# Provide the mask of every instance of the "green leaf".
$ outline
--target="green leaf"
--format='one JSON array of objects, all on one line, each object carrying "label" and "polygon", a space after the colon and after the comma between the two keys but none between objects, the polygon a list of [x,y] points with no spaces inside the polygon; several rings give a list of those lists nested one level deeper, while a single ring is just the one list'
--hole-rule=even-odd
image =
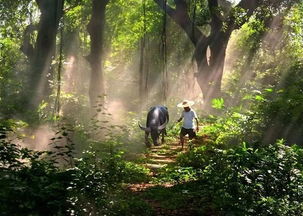
[{"label": "green leaf", "polygon": [[257,101],[265,101],[264,97],[260,95],[256,95],[255,98]]},{"label": "green leaf", "polygon": [[216,109],[223,109],[224,107],[224,99],[222,98],[216,98],[212,99],[212,107]]}]

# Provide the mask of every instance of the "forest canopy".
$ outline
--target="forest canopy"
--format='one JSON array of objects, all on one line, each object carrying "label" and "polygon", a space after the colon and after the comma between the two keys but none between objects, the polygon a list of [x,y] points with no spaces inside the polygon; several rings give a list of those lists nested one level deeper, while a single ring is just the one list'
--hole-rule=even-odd
[{"label": "forest canopy", "polygon": [[[9,215],[303,215],[303,149],[303,2],[299,0],[16,0],[12,1],[0,0],[0,188],[0,214]],[[192,102],[191,109],[197,113],[193,131],[198,136],[193,140],[186,136],[184,147],[181,138],[183,125],[178,120],[184,111],[176,106],[185,99]],[[150,127],[148,114],[155,107],[164,107],[170,115],[166,120]],[[162,142],[149,142],[148,134],[160,141],[159,134],[163,135]]]}]

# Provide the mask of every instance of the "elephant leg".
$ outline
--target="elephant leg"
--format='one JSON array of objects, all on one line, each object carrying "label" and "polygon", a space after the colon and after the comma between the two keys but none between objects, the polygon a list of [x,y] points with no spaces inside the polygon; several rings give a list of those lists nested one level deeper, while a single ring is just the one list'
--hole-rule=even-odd
[{"label": "elephant leg", "polygon": [[165,143],[165,139],[164,138],[167,134],[166,129],[163,129],[162,132],[162,138],[161,142],[164,143]]},{"label": "elephant leg", "polygon": [[151,147],[151,145],[148,139],[149,135],[149,132],[145,132],[145,143],[147,147]]}]

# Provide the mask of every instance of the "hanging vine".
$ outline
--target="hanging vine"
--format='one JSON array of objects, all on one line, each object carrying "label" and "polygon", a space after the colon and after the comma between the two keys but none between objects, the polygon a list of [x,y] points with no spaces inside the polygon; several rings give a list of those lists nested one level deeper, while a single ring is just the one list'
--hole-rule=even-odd
[{"label": "hanging vine", "polygon": [[62,21],[60,29],[60,37],[59,54],[59,60],[57,72],[57,89],[55,102],[54,111],[54,115],[56,118],[56,120],[59,116],[61,107],[60,96],[61,98],[61,89],[62,79],[61,81],[62,74],[63,56],[63,35],[64,21],[62,18]]},{"label": "hanging vine", "polygon": [[168,95],[168,80],[167,61],[167,22],[167,0],[165,0],[165,6],[163,18],[163,25],[161,38],[162,46],[162,56],[163,60],[162,77],[162,101],[165,102],[166,102]]},{"label": "hanging vine", "polygon": [[[149,61],[150,56],[148,55],[146,55],[145,68],[145,76],[144,87],[145,97],[148,102],[149,91],[148,93],[148,90],[149,74],[150,74]],[[146,50],[150,50],[150,42],[148,37],[146,37]]]},{"label": "hanging vine", "polygon": [[143,103],[146,95],[144,83],[144,77],[145,59],[145,55],[146,37],[146,4],[145,0],[142,0],[142,4],[143,20],[143,37],[141,38],[140,49],[140,54],[139,73],[139,91],[140,101],[142,105]]}]

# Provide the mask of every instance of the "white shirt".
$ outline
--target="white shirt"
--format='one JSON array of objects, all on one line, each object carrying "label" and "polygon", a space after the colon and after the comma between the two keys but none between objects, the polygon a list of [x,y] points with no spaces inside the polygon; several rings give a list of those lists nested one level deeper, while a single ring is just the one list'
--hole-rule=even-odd
[{"label": "white shirt", "polygon": [[183,124],[183,128],[190,129],[194,129],[195,127],[194,121],[192,121],[196,118],[197,118],[196,112],[195,111],[191,109],[189,112],[183,111],[181,117],[185,118],[184,119]]}]

